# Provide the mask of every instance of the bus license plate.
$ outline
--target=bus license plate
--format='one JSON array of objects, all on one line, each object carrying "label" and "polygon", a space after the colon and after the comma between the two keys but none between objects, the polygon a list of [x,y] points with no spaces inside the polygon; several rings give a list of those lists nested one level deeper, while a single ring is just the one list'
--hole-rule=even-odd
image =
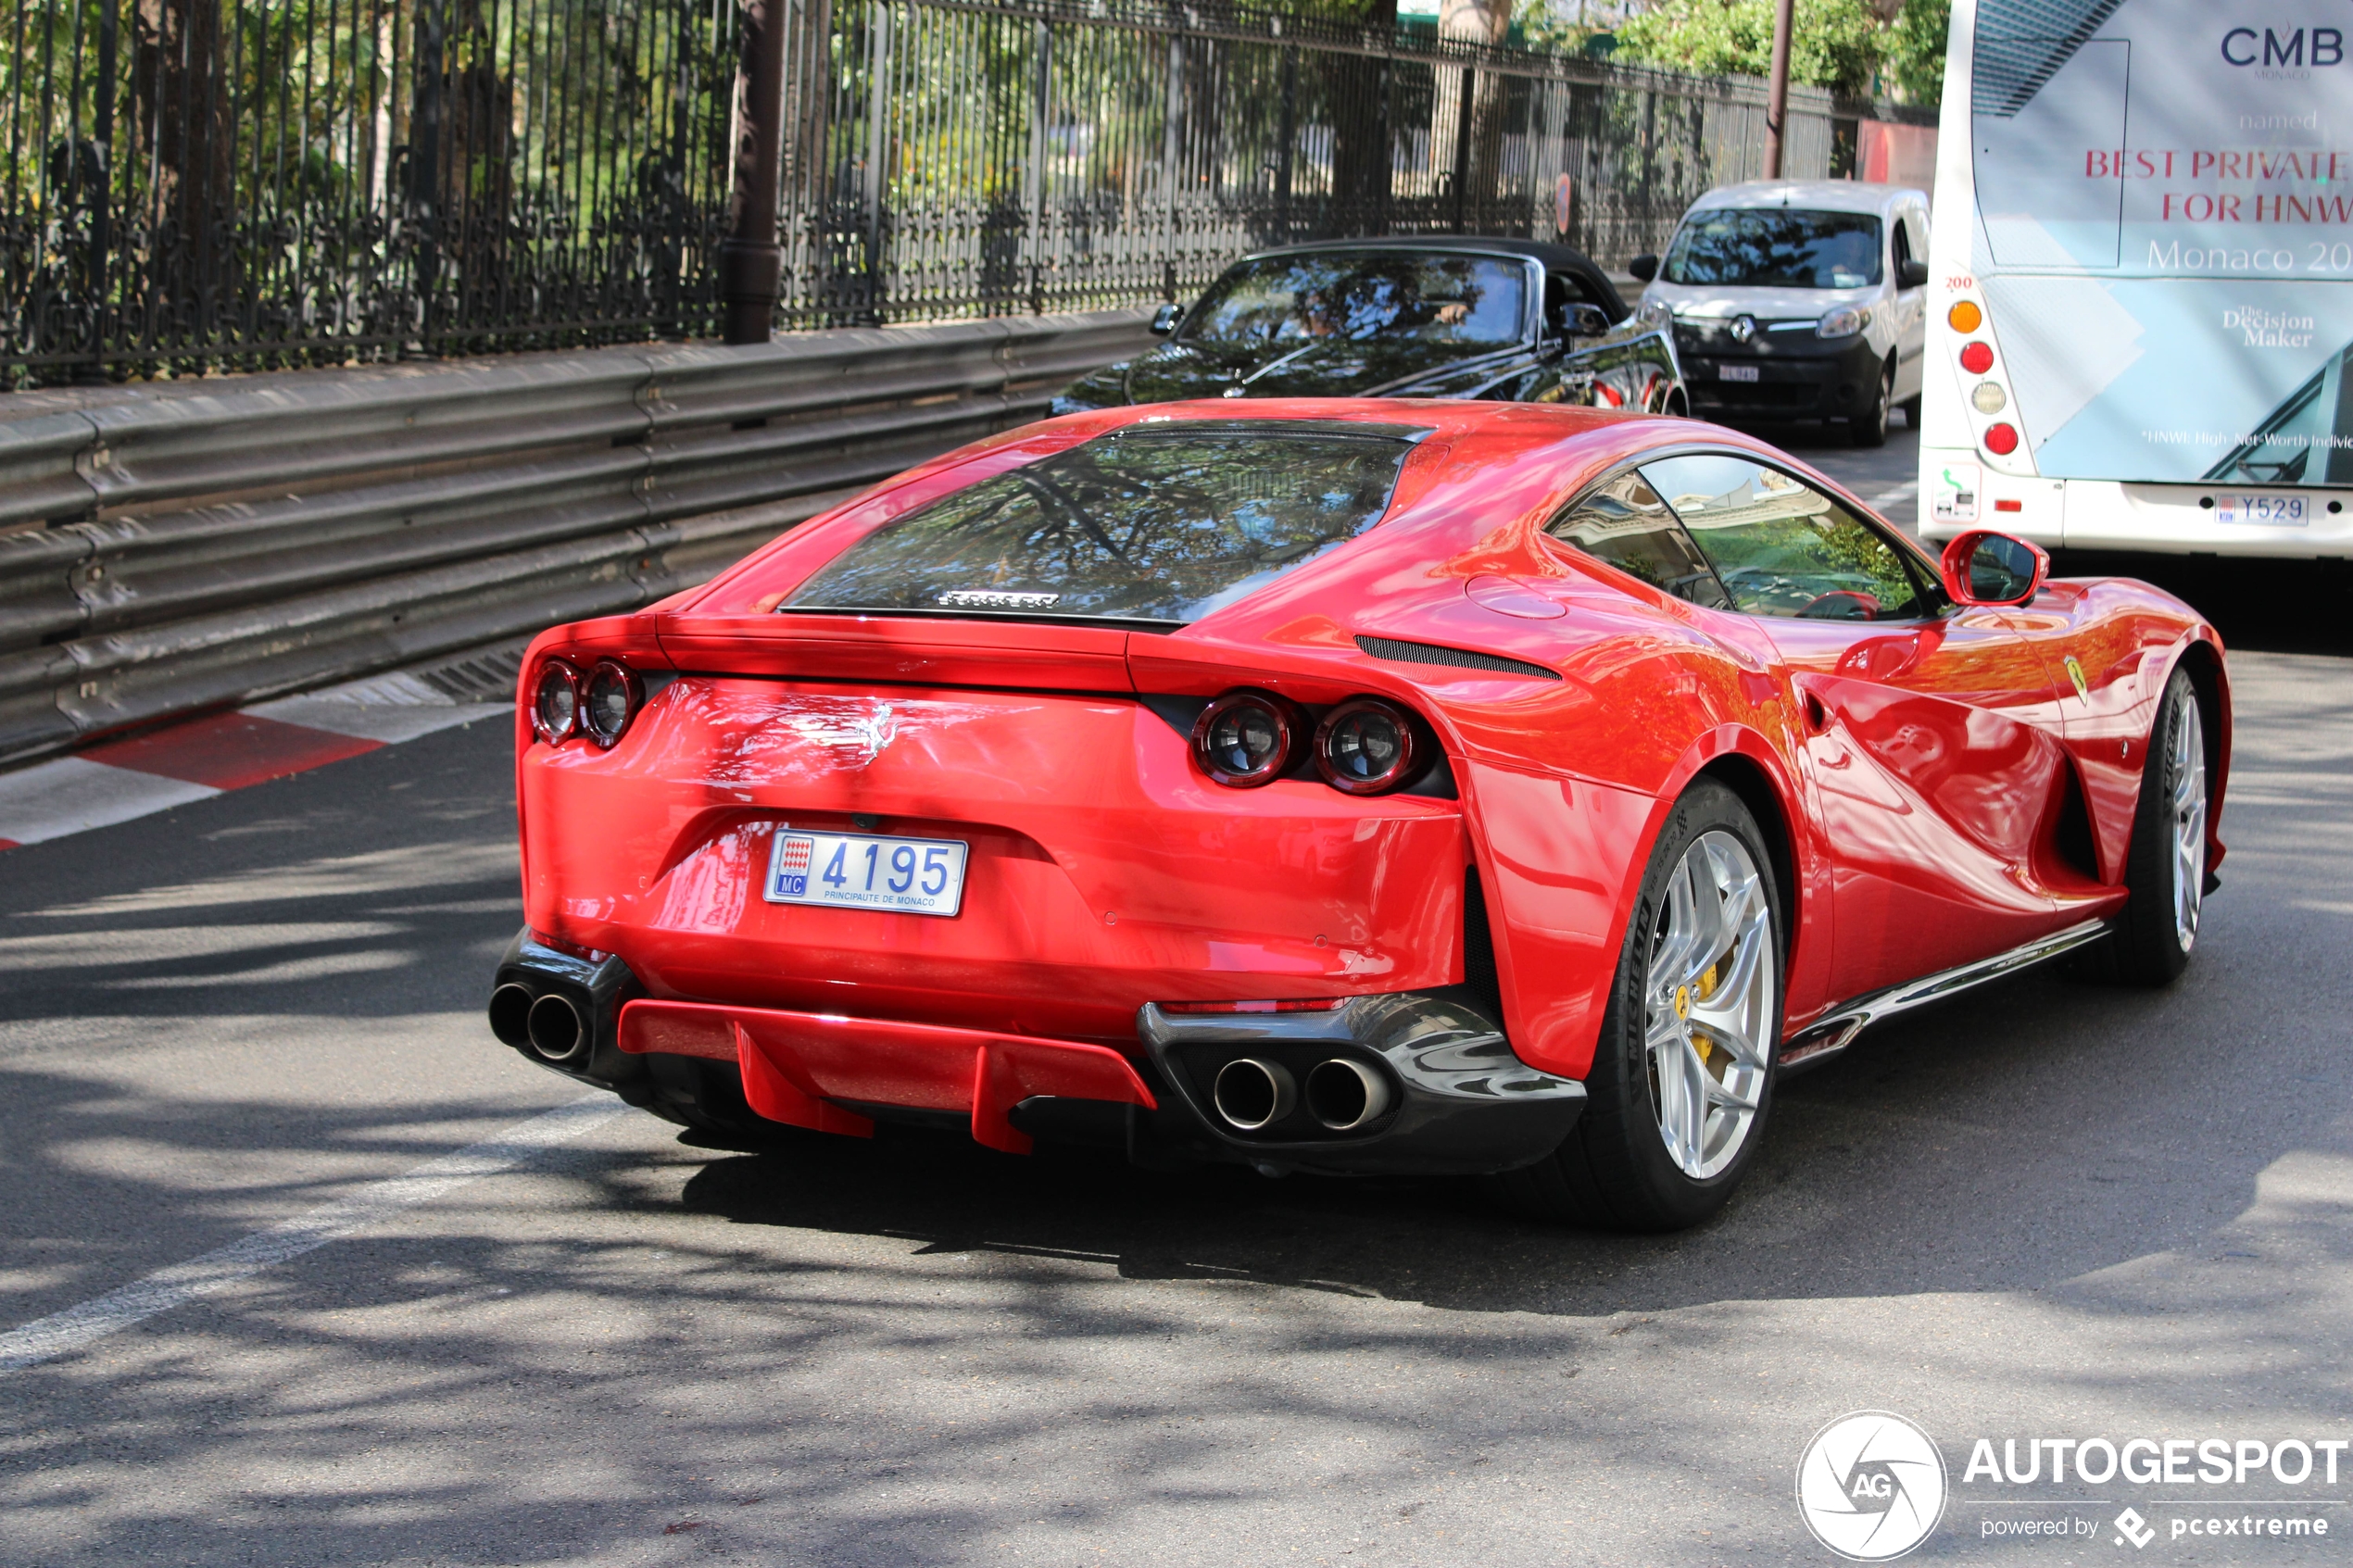
[{"label": "bus license plate", "polygon": [[1729,382],[1757,383],[1760,378],[1758,367],[1754,365],[1733,364],[1719,364],[1718,376],[1720,380]]},{"label": "bus license plate", "polygon": [[766,901],[951,917],[959,914],[968,848],[964,842],[821,833],[779,828],[774,837],[764,896]]},{"label": "bus license plate", "polygon": [[2300,495],[2225,495],[2216,496],[2218,521],[2227,524],[2246,524],[2297,527],[2306,526],[2309,521],[2307,497]]}]

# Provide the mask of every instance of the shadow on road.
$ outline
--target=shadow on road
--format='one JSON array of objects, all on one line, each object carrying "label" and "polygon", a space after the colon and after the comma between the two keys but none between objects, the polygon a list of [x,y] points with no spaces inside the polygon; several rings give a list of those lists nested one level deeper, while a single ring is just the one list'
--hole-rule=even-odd
[{"label": "shadow on road", "polygon": [[[1450,1310],[1598,1316],[1728,1300],[2043,1288],[2157,1251],[2192,1248],[2250,1205],[2258,1174],[2288,1150],[2334,1145],[2331,1124],[2353,1105],[2341,1073],[2290,1060],[2258,1066],[2238,1051],[2216,1051],[2197,990],[2132,994],[2046,975],[2024,978],[1868,1037],[1843,1060],[1787,1085],[1748,1187],[1718,1220],[1683,1236],[1633,1236],[1554,1229],[1498,1211],[1474,1182],[1263,1178],[1233,1168],[1160,1175],[1089,1151],[1051,1151],[1029,1160],[996,1155],[952,1135],[887,1128],[871,1144],[805,1134],[757,1154],[717,1158],[686,1185],[684,1207],[736,1223],[914,1239],[928,1248],[1095,1261],[1129,1279],[1223,1278],[1420,1301]],[[2208,1136],[2218,1121],[2261,1133]]]},{"label": "shadow on road", "polygon": [[[680,1150],[710,1163],[684,1185],[684,1211],[732,1223],[915,1239],[933,1248],[1097,1261],[1133,1279],[1228,1278],[1426,1302],[1453,1310],[1595,1315],[1727,1299],[2036,1289],[2166,1249],[2192,1248],[2250,1205],[2258,1174],[2290,1150],[2331,1148],[2353,1098],[2325,990],[2344,990],[2349,847],[2310,824],[2345,819],[2353,707],[2334,660],[2248,660],[2225,873],[2196,966],[2167,992],[2120,991],[2038,972],[1881,1028],[1823,1070],[1786,1085],[1746,1190],[1718,1220],[1682,1236],[1634,1237],[1548,1229],[1495,1210],[1474,1183],[1262,1178],[1227,1168],[1162,1176],[1079,1151],[1004,1158],[953,1137],[891,1129],[872,1143],[807,1135],[754,1156]],[[8,980],[0,1013],[23,1040],[60,1031],[135,1045],[140,1019],[228,1017],[319,1043],[298,1058],[330,1078],[407,1014],[473,1014],[494,955],[515,920],[503,780],[495,738],[412,754],[426,810],[294,835],[314,857],[240,828],[190,843],[161,818],[116,830],[104,871],[28,863],[0,947]],[[402,1145],[403,1114],[274,1101],[132,1102],[117,1074],[92,1076],[0,1053],[11,1103],[6,1163],[22,1190],[73,1194],[77,1210],[135,1218],[176,1209],[208,1239],[227,1221],[198,1195],[161,1190],[187,1159],[92,1160],[88,1144],[246,1153],[255,1170],[366,1135],[379,1151]],[[281,803],[217,801],[216,821],[268,825],[326,787],[316,776]],[[411,1103],[423,1123],[445,1123],[469,1108],[419,1083]],[[136,855],[177,843],[178,882],[156,878]],[[52,1311],[59,1280],[0,1292]],[[54,1231],[57,1216],[23,1210],[0,1234]]]},{"label": "shadow on road", "polygon": [[[2353,1163],[2353,1085],[2340,1022],[2353,1010],[2353,696],[2339,660],[2262,654],[2245,659],[2224,880],[2188,979],[2166,992],[2117,991],[2035,972],[1889,1025],[1782,1095],[1749,1187],[1716,1222],[1678,1236],[1631,1237],[1537,1227],[1492,1210],[1474,1184],[1151,1173],[1077,1151],[1007,1158],[952,1137],[888,1129],[873,1142],[787,1135],[757,1155],[685,1147],[652,1122],[629,1123],[132,1329],[82,1356],[10,1374],[0,1428],[0,1556],[14,1562],[677,1562],[688,1556],[849,1564],[957,1562],[1011,1537],[1041,1561],[1227,1561],[1306,1519],[1339,1522],[1328,1560],[1432,1562],[1548,1561],[1805,1562],[1780,1512],[1671,1513],[1696,1474],[1779,1500],[1804,1431],[1865,1401],[2006,1412],[2039,1387],[2066,1409],[2263,1381],[2264,1397],[2322,1425],[2341,1406],[2345,1173]],[[439,1152],[573,1090],[505,1057],[475,1022],[489,958],[515,920],[504,737],[448,738],[210,803],[202,837],[176,812],[15,861],[1,894],[0,1323],[50,1312]],[[1529,1523],[1576,1540],[1568,1499],[1631,1540],[1655,1514],[1714,1535],[1579,1559]],[[425,811],[369,810],[369,795],[412,780],[435,791]],[[1598,1513],[1589,1480],[1604,1458],[1626,1501]]]}]

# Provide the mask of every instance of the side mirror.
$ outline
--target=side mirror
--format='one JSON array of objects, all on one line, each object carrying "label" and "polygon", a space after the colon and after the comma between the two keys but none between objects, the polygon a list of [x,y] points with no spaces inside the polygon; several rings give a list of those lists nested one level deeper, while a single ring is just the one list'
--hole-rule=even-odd
[{"label": "side mirror", "polygon": [[1900,289],[1912,289],[1925,286],[1929,282],[1930,271],[1927,262],[1917,258],[1907,258],[1899,265],[1897,278]]},{"label": "side mirror", "polygon": [[1980,530],[1965,533],[1949,543],[1940,557],[1940,574],[1948,596],[1958,605],[2000,606],[2021,604],[2032,598],[2049,574],[2049,557],[2043,549],[2030,542],[1999,533]]},{"label": "side mirror", "polygon": [[1166,336],[1171,334],[1183,319],[1184,307],[1174,303],[1164,303],[1156,310],[1151,321],[1149,330],[1155,335]]},{"label": "side mirror", "polygon": [[1562,311],[1562,326],[1566,335],[1572,337],[1591,337],[1605,335],[1612,330],[1613,323],[1604,308],[1593,304],[1579,302],[1567,305]]},{"label": "side mirror", "polygon": [[1659,265],[1659,257],[1655,254],[1645,253],[1633,257],[1628,265],[1629,273],[1639,281],[1647,282],[1655,279]]}]

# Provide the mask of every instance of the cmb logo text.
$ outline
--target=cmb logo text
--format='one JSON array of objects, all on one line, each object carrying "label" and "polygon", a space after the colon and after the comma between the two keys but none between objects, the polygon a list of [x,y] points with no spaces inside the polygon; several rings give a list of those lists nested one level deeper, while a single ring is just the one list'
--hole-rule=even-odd
[{"label": "cmb logo text", "polygon": [[2345,57],[2343,31],[2333,28],[2292,29],[2284,36],[2273,30],[2239,27],[2227,31],[2221,43],[2221,58],[2233,67],[2258,67],[2274,69],[2337,66]]}]

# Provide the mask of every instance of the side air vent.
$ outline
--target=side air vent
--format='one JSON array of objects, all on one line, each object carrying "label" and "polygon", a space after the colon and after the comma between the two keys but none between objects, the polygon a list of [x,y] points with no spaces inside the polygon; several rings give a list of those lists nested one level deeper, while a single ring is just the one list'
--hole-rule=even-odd
[{"label": "side air vent", "polygon": [[1557,672],[1539,665],[1493,655],[1422,643],[1359,635],[1354,640],[1365,654],[1383,659],[1490,671],[1504,674],[1555,681],[1562,679]]}]

